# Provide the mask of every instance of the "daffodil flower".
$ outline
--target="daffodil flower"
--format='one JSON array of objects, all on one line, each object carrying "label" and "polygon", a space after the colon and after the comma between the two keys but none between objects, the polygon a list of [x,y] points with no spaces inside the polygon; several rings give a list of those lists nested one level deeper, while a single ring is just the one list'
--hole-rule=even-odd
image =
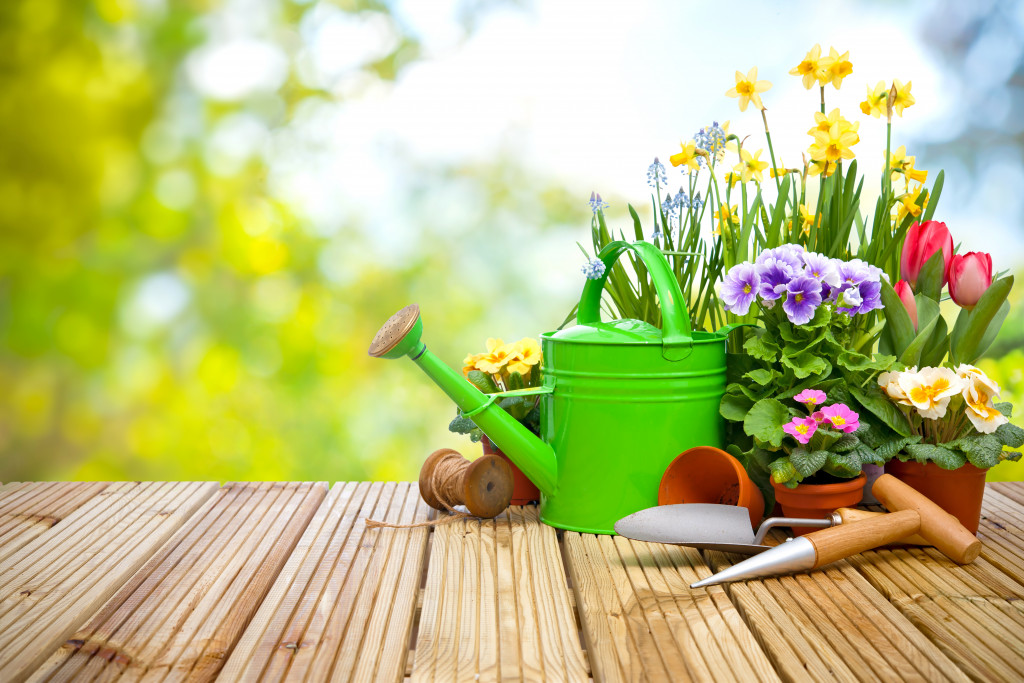
[{"label": "daffodil flower", "polygon": [[748,150],[740,149],[740,162],[734,167],[733,172],[740,174],[742,182],[749,182],[752,178],[760,183],[763,179],[763,170],[769,166],[768,162],[759,160],[759,158],[763,150],[758,150],[753,156]]},{"label": "daffodil flower", "polygon": [[745,75],[741,72],[735,71],[736,85],[725,92],[726,96],[739,98],[739,107],[741,111],[745,111],[749,103],[753,102],[758,109],[765,109],[759,94],[770,89],[773,85],[768,81],[757,81],[757,67],[755,66]]},{"label": "daffodil flower", "polygon": [[823,62],[823,70],[826,78],[822,85],[830,81],[837,90],[839,90],[843,79],[852,73],[852,65],[849,59],[849,51],[840,55],[836,49],[832,47],[829,55]]},{"label": "daffodil flower", "polygon": [[802,204],[799,207],[799,212],[801,219],[801,233],[806,236],[810,234],[810,230],[814,223],[816,218],[820,228],[821,215],[819,214],[815,217],[806,205]]},{"label": "daffodil flower", "polygon": [[859,122],[852,123],[848,120],[842,117],[838,108],[834,108],[827,116],[819,112],[814,112],[814,116],[816,125],[807,131],[809,135],[813,136],[815,131],[828,132],[834,124],[838,124],[841,131],[851,131],[855,133],[859,132]]},{"label": "daffodil flower", "polygon": [[803,60],[795,67],[788,74],[801,76],[803,85],[806,89],[810,90],[818,79],[819,73],[823,71],[821,64],[821,48],[820,44],[816,44],[807,54]]},{"label": "daffodil flower", "polygon": [[737,183],[741,180],[741,176],[734,172],[727,172],[723,178],[724,182],[727,183],[728,187],[731,188]]},{"label": "daffodil flower", "polygon": [[811,158],[818,161],[837,162],[844,158],[849,159],[855,156],[850,147],[859,142],[859,135],[853,130],[844,130],[840,123],[836,122],[832,124],[827,133],[816,129],[813,133],[815,141],[808,150]]},{"label": "daffodil flower", "polygon": [[892,171],[891,178],[893,182],[902,174],[908,186],[911,181],[922,183],[927,179],[928,171],[915,169],[914,166],[916,157],[912,156],[907,156],[905,146],[902,145],[890,155],[889,166]]},{"label": "daffodil flower", "polygon": [[675,167],[683,165],[695,171],[700,171],[698,152],[694,141],[692,140],[686,143],[680,143],[681,147],[681,151],[670,156],[670,163]]},{"label": "daffodil flower", "polygon": [[916,101],[911,93],[911,86],[912,82],[908,81],[905,85],[898,79],[894,79],[893,87],[897,91],[893,103],[893,111],[902,118],[902,111],[906,108],[912,106]]},{"label": "daffodil flower", "polygon": [[715,235],[720,235],[722,228],[732,223],[735,219],[737,210],[738,210],[737,205],[730,207],[724,203],[720,205],[719,211],[715,212],[712,216],[718,221],[717,226],[714,232]]},{"label": "daffodil flower", "polygon": [[924,185],[918,185],[915,189],[909,190],[899,198],[900,207],[897,216],[897,223],[901,222],[908,215],[915,217],[920,216],[923,210],[928,204],[927,196],[922,203],[920,197]]},{"label": "daffodil flower", "polygon": [[826,178],[830,177],[836,169],[836,164],[821,160],[812,160],[807,165],[807,175],[812,176],[821,175]]},{"label": "daffodil flower", "polygon": [[867,99],[859,105],[864,115],[870,115],[877,118],[886,114],[886,105],[889,91],[884,81],[879,81],[873,90],[869,84],[867,87]]}]

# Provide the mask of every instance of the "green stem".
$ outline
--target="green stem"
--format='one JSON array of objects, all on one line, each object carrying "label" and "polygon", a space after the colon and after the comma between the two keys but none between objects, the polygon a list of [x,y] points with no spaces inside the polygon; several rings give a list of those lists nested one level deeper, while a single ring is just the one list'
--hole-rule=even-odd
[{"label": "green stem", "polygon": [[824,85],[820,85],[820,110],[822,114],[825,114],[825,94],[824,96],[825,89]]},{"label": "green stem", "polygon": [[[761,111],[767,143],[772,164],[772,169],[774,172],[777,168],[774,152],[766,117],[765,109],[763,107]],[[774,173],[777,187],[777,191],[781,194],[781,182],[777,173]]]}]

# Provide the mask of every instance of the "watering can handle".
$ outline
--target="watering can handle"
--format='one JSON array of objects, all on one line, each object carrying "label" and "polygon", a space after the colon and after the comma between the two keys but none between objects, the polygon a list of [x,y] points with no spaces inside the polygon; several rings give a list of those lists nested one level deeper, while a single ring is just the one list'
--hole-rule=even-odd
[{"label": "watering can handle", "polygon": [[688,311],[676,278],[664,256],[658,248],[647,242],[639,241],[631,244],[621,240],[610,242],[598,255],[606,267],[604,273],[600,278],[586,282],[577,311],[577,324],[588,324],[600,321],[600,302],[605,283],[616,261],[627,250],[633,251],[645,265],[650,274],[660,301],[662,311],[663,355],[667,360],[680,360],[688,356],[692,349],[691,325]]}]

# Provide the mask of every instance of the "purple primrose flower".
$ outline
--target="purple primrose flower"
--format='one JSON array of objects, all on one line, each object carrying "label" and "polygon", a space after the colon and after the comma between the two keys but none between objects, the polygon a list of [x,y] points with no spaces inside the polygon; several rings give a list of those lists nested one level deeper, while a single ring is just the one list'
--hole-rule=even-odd
[{"label": "purple primrose flower", "polygon": [[799,271],[795,268],[783,261],[771,257],[757,264],[757,272],[760,277],[760,285],[758,291],[758,296],[765,301],[774,301],[780,298],[785,291],[785,287]]},{"label": "purple primrose flower", "polygon": [[785,290],[787,297],[783,304],[783,308],[792,324],[803,325],[810,321],[814,314],[817,307],[821,302],[821,294],[822,286],[820,282],[812,277],[801,275],[789,282]]},{"label": "purple primrose flower", "polygon": [[727,310],[738,315],[746,315],[752,303],[757,295],[761,280],[754,265],[750,263],[742,263],[731,268],[722,284],[720,296]]},{"label": "purple primrose flower", "polygon": [[815,252],[804,252],[802,258],[804,267],[804,274],[813,277],[819,281],[832,287],[836,287],[840,285],[841,280],[840,273],[835,260]]},{"label": "purple primrose flower", "polygon": [[784,263],[791,267],[794,272],[798,272],[803,268],[804,264],[802,258],[804,251],[803,246],[792,244],[785,244],[775,248],[762,251],[758,256],[755,262],[759,265],[762,265],[773,259]]}]

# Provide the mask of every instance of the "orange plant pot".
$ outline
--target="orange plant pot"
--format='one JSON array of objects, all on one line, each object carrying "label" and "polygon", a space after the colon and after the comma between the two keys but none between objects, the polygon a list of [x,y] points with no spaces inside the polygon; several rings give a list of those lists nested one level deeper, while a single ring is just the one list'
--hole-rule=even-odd
[{"label": "orange plant pot", "polygon": [[[788,517],[823,519],[836,509],[842,507],[851,507],[857,505],[862,499],[866,476],[862,473],[858,477],[840,482],[825,484],[801,484],[791,489],[772,480],[777,502],[781,505],[784,515]],[[794,537],[816,530],[809,527],[792,527]]]},{"label": "orange plant pot", "polygon": [[930,499],[946,511],[959,519],[960,523],[972,533],[976,535],[980,520],[987,470],[978,468],[968,463],[955,470],[945,470],[932,463],[921,464],[913,461],[904,462],[894,459],[886,464],[885,471],[918,491]]},{"label": "orange plant pot", "polygon": [[764,513],[764,499],[757,487],[748,476],[741,463],[727,452],[714,447],[702,446],[689,449],[675,458],[667,468],[660,483],[658,498],[659,505],[686,503],[708,503],[743,506],[748,509],[752,526],[757,527]]},{"label": "orange plant pot", "polygon": [[519,468],[485,436],[481,441],[484,454],[494,454],[506,460],[511,467],[513,476],[513,491],[510,505],[525,505],[540,502],[540,492],[537,486],[523,474]]}]

